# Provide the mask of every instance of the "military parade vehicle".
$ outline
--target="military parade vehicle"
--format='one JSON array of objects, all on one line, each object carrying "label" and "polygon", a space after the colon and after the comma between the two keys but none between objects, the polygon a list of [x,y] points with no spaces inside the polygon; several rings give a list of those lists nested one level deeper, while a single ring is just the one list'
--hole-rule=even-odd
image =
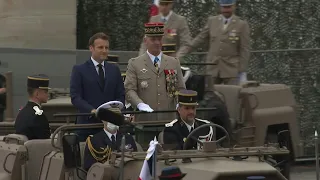
[{"label": "military parade vehicle", "polygon": [[[222,132],[226,132],[223,137],[234,137],[234,143],[230,146],[223,146],[230,143],[225,140],[222,148],[213,144],[218,142],[204,144],[201,150],[189,150],[177,151],[163,150],[158,153],[158,161],[156,167],[160,169],[168,164],[177,165],[189,174],[190,179],[194,179],[198,173],[208,174],[204,179],[217,179],[241,177],[260,174],[272,179],[289,179],[290,162],[303,155],[303,145],[300,141],[295,99],[289,87],[283,84],[264,84],[254,81],[249,81],[240,85],[215,85],[213,91],[207,92],[206,88],[207,84],[205,75],[191,75],[189,68],[182,68],[187,88],[199,91],[200,108],[214,108],[214,100],[220,100],[226,105],[232,129],[230,134],[222,127]],[[78,112],[71,103],[68,89],[52,89],[49,101],[42,107],[49,120],[52,131],[56,130],[51,140],[28,140],[23,136],[14,134],[13,122],[0,122],[0,132],[3,136],[0,148],[0,162],[3,162],[3,167],[0,171],[0,179],[37,179],[40,175],[40,179],[62,179],[69,175],[87,177],[87,179],[112,179],[111,177],[120,172],[124,172],[125,179],[136,179],[146,154],[144,151],[148,149],[148,141],[141,139],[136,139],[140,152],[125,152],[122,166],[118,165],[120,158],[113,158],[110,163],[98,164],[85,173],[81,169],[79,163],[72,159],[64,159],[64,150],[75,149],[66,146],[71,146],[65,133],[68,129],[85,128],[80,125],[73,125],[76,116],[71,114]],[[173,120],[164,121],[132,122],[135,128],[132,134],[143,133],[149,130],[144,127],[152,127],[159,132],[158,140],[162,143],[162,130],[165,124]],[[200,117],[211,121],[213,112],[201,111],[197,113]],[[181,159],[192,158],[192,163],[181,163]],[[80,156],[83,156],[84,143],[80,143]],[[7,84],[8,94],[12,93]],[[216,127],[220,126],[212,122],[211,125]],[[66,114],[59,117],[53,114]],[[9,96],[6,101],[13,101]],[[221,167],[231,167],[227,170]],[[76,137],[69,135],[71,139]],[[78,143],[72,144],[77,147]],[[118,157],[116,153],[112,156]],[[73,171],[80,168],[80,171]],[[103,124],[97,126],[101,128]],[[77,155],[77,151],[72,153]]]},{"label": "military parade vehicle", "polygon": [[[58,128],[52,135],[51,139],[37,140],[29,140],[23,135],[12,134],[5,136],[2,142],[0,142],[0,162],[4,163],[0,168],[0,180],[31,180],[35,179],[48,180],[83,179],[93,180],[138,179],[141,169],[147,153],[142,150],[141,146],[137,142],[138,152],[133,152],[125,149],[125,140],[122,138],[122,152],[115,152],[108,154],[109,160],[102,163],[98,162],[94,164],[87,172],[82,169],[85,144],[78,141],[76,135],[68,132],[76,129],[95,128],[102,128],[104,124],[90,124],[88,125],[64,125]],[[201,146],[198,150],[165,150],[166,145],[162,143],[160,138],[153,160],[153,171],[152,176],[157,177],[164,166],[179,166],[186,175],[185,179],[192,179],[199,178],[200,172],[202,180],[218,180],[241,179],[245,180],[249,176],[263,176],[271,180],[283,180],[290,179],[281,173],[282,168],[287,168],[289,164],[288,160],[290,153],[286,147],[278,144],[267,144],[263,146],[251,147],[240,147],[222,148],[217,145],[220,141],[225,141],[229,144],[230,138],[228,132],[221,126],[211,123],[196,128],[187,138],[185,142],[188,142],[195,132],[199,131],[207,126],[211,126],[215,128],[220,128],[225,134],[222,138],[218,139],[213,138],[212,142],[199,142]],[[281,162],[276,163],[272,157],[277,157]]]}]

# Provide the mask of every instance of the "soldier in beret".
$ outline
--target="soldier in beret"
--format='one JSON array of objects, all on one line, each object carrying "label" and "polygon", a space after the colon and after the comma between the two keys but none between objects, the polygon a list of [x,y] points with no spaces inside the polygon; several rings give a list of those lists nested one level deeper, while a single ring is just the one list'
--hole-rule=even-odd
[{"label": "soldier in beret", "polygon": [[[183,89],[185,89],[179,60],[173,57],[165,55],[161,52],[162,44],[162,39],[164,32],[164,24],[160,23],[147,23],[145,26],[145,32],[146,36],[144,40],[147,50],[144,54],[138,57],[130,59],[128,65],[126,73],[125,85],[127,101],[135,108],[136,107],[142,111],[152,112],[154,110],[160,110],[175,109],[176,102],[175,101],[176,91]],[[158,113],[151,116],[148,114],[135,115],[135,121],[160,120],[167,120],[172,118],[176,115],[173,113]]]},{"label": "soldier in beret", "polygon": [[[194,129],[202,125],[211,123],[209,121],[196,118],[196,108],[198,104],[197,99],[197,92],[192,90],[183,90],[178,93],[178,99],[179,103],[177,108],[178,112],[178,118],[169,123],[165,124],[165,127],[163,136],[164,144],[174,144],[176,145],[174,149],[179,150],[183,149],[184,144],[187,137]],[[213,135],[213,127],[206,127],[202,131],[198,131],[194,136],[200,140],[206,141],[210,141]],[[190,138],[187,143],[187,149],[197,149],[198,147],[197,142]]]},{"label": "soldier in beret", "polygon": [[247,80],[246,75],[247,68],[250,54],[249,50],[250,46],[250,32],[248,23],[244,20],[234,14],[235,6],[235,0],[219,0],[221,12],[221,15],[209,17],[207,23],[200,34],[192,40],[190,46],[182,49],[177,53],[177,57],[180,58],[191,52],[206,41],[210,42],[206,61],[209,63],[214,63],[217,65],[211,66],[206,66],[206,74],[213,77],[214,84],[236,84]]},{"label": "soldier in beret", "polygon": [[[183,47],[190,43],[191,39],[191,37],[189,29],[186,18],[173,12],[172,9],[173,8],[174,0],[159,0],[159,14],[151,17],[149,22],[161,22],[165,24],[164,28],[163,47],[163,51],[164,53],[168,53],[167,55],[176,57],[175,56],[175,49],[180,49],[178,48]],[[147,49],[144,43],[142,42],[139,53],[139,55],[142,55],[146,50]]]},{"label": "soldier in beret", "polygon": [[29,76],[27,84],[28,88],[27,90],[29,95],[29,100],[25,106],[19,112],[15,121],[15,126],[16,134],[21,134],[27,136],[29,140],[36,139],[49,139],[51,134],[50,130],[49,123],[47,118],[41,109],[41,104],[47,102],[48,98],[49,82],[49,78],[45,75],[35,75],[33,76]]}]

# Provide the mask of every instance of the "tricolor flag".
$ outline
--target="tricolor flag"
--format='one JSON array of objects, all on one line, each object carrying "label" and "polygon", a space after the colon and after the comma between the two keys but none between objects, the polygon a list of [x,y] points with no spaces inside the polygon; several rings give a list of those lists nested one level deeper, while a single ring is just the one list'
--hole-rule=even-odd
[{"label": "tricolor flag", "polygon": [[149,146],[146,157],[143,164],[138,180],[151,180],[152,178],[153,171],[154,159],[154,155],[158,142],[156,138],[156,136],[149,144]]},{"label": "tricolor flag", "polygon": [[153,3],[150,9],[150,17],[153,16],[158,15],[159,11],[158,8],[159,4],[159,0],[152,0],[153,2]]}]

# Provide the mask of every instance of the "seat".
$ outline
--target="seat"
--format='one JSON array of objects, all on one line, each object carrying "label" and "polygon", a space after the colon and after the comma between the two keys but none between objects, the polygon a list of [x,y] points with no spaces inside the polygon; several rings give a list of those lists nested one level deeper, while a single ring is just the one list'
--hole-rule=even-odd
[{"label": "seat", "polygon": [[35,139],[37,140],[32,140],[28,141],[24,144],[27,150],[28,155],[28,159],[26,164],[26,168],[28,180],[38,179],[39,177],[40,171],[42,166],[43,160],[45,157],[46,156],[55,149],[51,144],[51,139]]},{"label": "seat", "polygon": [[216,85],[215,86],[215,90],[219,92],[219,93],[223,95],[224,102],[225,102],[227,107],[231,122],[232,129],[234,129],[236,125],[240,118],[240,92],[242,88],[241,86],[231,85],[226,85],[218,84]]},{"label": "seat", "polygon": [[22,179],[24,174],[22,174],[22,166],[24,166],[25,162],[26,149],[23,145],[17,144],[11,144],[4,142],[0,142],[0,161],[2,164],[0,167],[0,180],[20,180]]},{"label": "seat", "polygon": [[8,144],[16,144],[23,145],[27,140],[28,142],[28,140],[27,136],[18,134],[9,134],[3,137],[3,141]]},{"label": "seat", "polygon": [[137,151],[139,152],[143,152],[143,149],[141,145],[137,142],[135,142],[137,147]]},{"label": "seat", "polygon": [[158,141],[160,144],[164,144],[164,141],[163,136],[164,132],[162,131],[161,131],[158,136]]}]

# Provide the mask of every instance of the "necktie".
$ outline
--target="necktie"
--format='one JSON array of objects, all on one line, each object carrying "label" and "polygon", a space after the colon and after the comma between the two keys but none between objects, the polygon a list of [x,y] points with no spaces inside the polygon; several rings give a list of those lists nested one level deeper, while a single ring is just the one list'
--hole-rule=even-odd
[{"label": "necktie", "polygon": [[102,64],[98,64],[97,66],[99,67],[99,79],[102,86],[103,87],[104,87],[105,77],[104,76],[104,72],[102,66],[103,68]]},{"label": "necktie", "polygon": [[194,129],[192,126],[190,129],[190,131],[191,133]]},{"label": "necktie", "polygon": [[112,144],[112,150],[116,150],[116,143],[115,136],[113,135],[111,136]]},{"label": "necktie", "polygon": [[156,69],[157,72],[159,72],[159,64],[158,66],[159,58],[157,57],[155,57],[154,61],[154,65]]},{"label": "necktie", "polygon": [[228,20],[225,20],[224,24],[226,25],[228,22]]},{"label": "necktie", "polygon": [[162,18],[161,21],[165,24],[167,22],[166,18]]}]

